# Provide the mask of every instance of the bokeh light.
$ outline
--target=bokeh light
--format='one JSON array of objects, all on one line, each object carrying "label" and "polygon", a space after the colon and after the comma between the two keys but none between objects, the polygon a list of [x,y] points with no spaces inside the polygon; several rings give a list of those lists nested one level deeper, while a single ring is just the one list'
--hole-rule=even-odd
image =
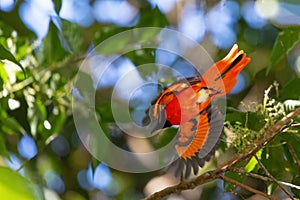
[{"label": "bokeh light", "polygon": [[9,12],[14,8],[15,2],[14,0],[1,0],[0,3],[0,10],[4,11],[5,12]]},{"label": "bokeh light", "polygon": [[[159,37],[159,38],[161,41],[156,50],[155,51],[155,62],[162,65],[171,67],[174,62],[178,57],[178,55],[174,53],[176,52],[183,53],[184,48],[185,50],[185,45],[181,38],[174,34],[169,34],[169,31],[166,29],[164,29],[160,32]],[[166,49],[168,50],[163,50]]]},{"label": "bokeh light", "polygon": [[136,68],[136,67],[129,58],[125,57],[111,56],[108,57],[100,55],[97,55],[92,57],[89,61],[90,67],[92,74],[95,88],[115,87],[116,92],[117,92],[119,97],[125,99],[129,99],[132,91],[140,85],[142,85],[144,82]]},{"label": "bokeh light", "polygon": [[69,21],[77,24],[83,27],[87,27],[91,26],[94,22],[94,17],[92,13],[92,7],[90,4],[90,0],[79,0],[81,1],[75,0],[63,0],[62,3],[61,9],[59,13],[59,15],[60,17]]},{"label": "bokeh light", "polygon": [[170,43],[172,42],[164,42],[155,50],[156,53],[154,54],[156,55],[155,58],[157,64],[159,64],[167,66],[171,66],[178,57],[177,55],[171,52],[160,49],[158,48],[162,48],[164,46],[168,45],[168,44],[173,46],[173,45],[175,46],[170,48],[176,48],[176,42]]},{"label": "bokeh light", "polygon": [[247,86],[248,88],[249,82],[249,75],[244,71],[242,71],[242,72],[238,74],[237,78],[237,82],[236,84],[230,92],[229,94],[236,94],[242,92]]},{"label": "bokeh light", "polygon": [[158,85],[156,84],[145,84],[137,89],[132,95],[129,104],[132,109],[131,116],[132,119],[137,125],[142,126],[143,126],[143,120],[145,116],[146,118],[146,112],[147,110],[150,106],[152,101],[157,97],[158,93]]},{"label": "bokeh light", "polygon": [[[250,28],[256,29],[260,29],[268,24],[268,20],[278,24],[300,24],[300,5],[288,2],[280,2],[276,0],[264,1],[260,0],[255,2],[250,0],[243,2],[241,9],[237,1],[230,0],[228,1],[221,1],[218,3],[207,12],[202,11],[200,7],[188,3],[184,5],[183,9],[181,10],[177,29],[193,39],[201,43],[206,34],[209,34],[213,43],[218,47],[222,49],[229,49],[236,41],[236,35],[239,30],[238,23],[240,12]],[[36,34],[39,39],[44,38],[47,34],[51,20],[61,30],[60,23],[58,16],[64,19],[77,24],[83,27],[88,27],[92,25],[95,20],[101,23],[111,23],[121,27],[130,27],[136,25],[139,21],[140,14],[138,5],[132,4],[125,0],[114,1],[106,0],[98,0],[94,1],[86,0],[79,1],[73,0],[63,0],[59,15],[56,14],[52,0],[47,0],[42,3],[37,0],[29,0],[22,3],[19,10],[20,17],[26,26]],[[180,0],[170,0],[166,1],[148,0],[149,4],[153,9],[157,7],[162,13],[167,13],[174,10],[175,4],[183,2]],[[157,50],[158,63],[165,64],[172,63],[177,57],[167,52],[160,52]],[[1,0],[0,7],[3,11],[9,11],[14,7],[14,0]],[[122,13],[117,11],[122,9]]]},{"label": "bokeh light", "polygon": [[114,65],[117,66],[118,70],[114,72],[120,76],[117,83],[115,89],[118,94],[119,97],[124,99],[129,100],[133,91],[140,86],[144,84],[144,80],[141,77],[137,69],[133,63],[132,64],[131,60],[125,57],[122,57],[118,59]]},{"label": "bokeh light", "polygon": [[193,65],[187,61],[182,59],[180,59],[171,67],[174,69],[173,74],[175,76],[179,76],[179,74],[181,78],[184,77],[194,77],[198,75]]},{"label": "bokeh light", "polygon": [[51,130],[52,127],[50,122],[48,120],[44,120],[43,124],[45,128],[45,129],[50,130]]},{"label": "bokeh light", "polygon": [[54,191],[46,188],[42,191],[44,192],[45,200],[61,200],[61,199],[57,193]]},{"label": "bokeh light", "polygon": [[[236,35],[239,28],[238,23],[240,12],[250,28],[260,29],[267,24],[269,19],[275,23],[284,25],[291,24],[300,25],[300,5],[288,2],[280,2],[276,0],[264,1],[246,1],[242,3],[241,10],[237,1],[230,0],[228,1],[222,1],[218,3],[206,13],[194,5],[188,3],[184,5],[183,9],[181,10],[177,29],[200,43],[208,32],[212,41],[216,46],[222,49],[227,49],[231,47],[236,40]],[[86,0],[79,1],[73,0],[63,0],[59,15],[61,18],[77,24],[83,27],[89,27],[94,23],[95,19],[101,23],[112,23],[121,27],[130,27],[136,25],[139,20],[139,8],[125,0],[114,1],[106,0],[98,0],[94,1]],[[20,17],[26,26],[36,34],[39,39],[44,38],[47,34],[51,19],[58,29],[61,29],[59,19],[54,9],[54,5],[52,0],[47,0],[42,3],[37,0],[29,0],[22,3],[19,10]],[[174,9],[175,3],[181,3],[181,0],[170,0],[166,1],[148,0],[152,8],[156,7],[163,13],[167,13]],[[14,7],[14,0],[2,0],[0,3],[0,10],[8,12]],[[162,64],[171,63],[175,56],[165,52],[158,52],[164,57],[168,57],[167,61],[157,62]],[[122,9],[122,13],[117,11]]]},{"label": "bokeh light", "polygon": [[[79,184],[83,189],[88,191],[93,189],[93,187],[90,183],[88,179],[88,170],[82,169],[84,170],[80,170],[77,175],[77,180]],[[91,177],[90,179],[92,179]]]},{"label": "bokeh light", "polygon": [[255,7],[254,7],[256,12],[263,18],[269,19],[274,17],[278,14],[279,8],[278,10],[279,5],[278,0],[267,0],[269,1],[263,0],[257,0],[255,3]]},{"label": "bokeh light", "polygon": [[46,184],[48,188],[53,190],[57,192],[58,194],[62,194],[65,190],[65,185],[62,179],[56,172],[52,170],[48,170],[44,175],[44,178],[46,182]]},{"label": "bokeh light", "polygon": [[[20,168],[22,164],[21,160],[14,154],[13,153],[9,153],[9,158],[5,159],[6,163],[11,169],[16,170]],[[20,171],[24,171],[23,169]]]},{"label": "bokeh light", "polygon": [[275,16],[272,16],[271,20],[278,24],[285,25],[300,25],[300,5],[295,3],[282,2],[278,2],[277,7],[276,9],[278,10]]},{"label": "bokeh light", "polygon": [[94,3],[93,10],[94,16],[96,20],[102,23],[113,23],[119,26],[126,27],[128,27],[136,25],[138,21],[136,20],[135,20],[138,16],[139,13],[137,8],[128,3],[127,1],[123,0],[119,1],[103,0],[98,0]]},{"label": "bokeh light", "polygon": [[55,11],[53,2],[50,0],[38,1],[40,0],[29,0],[22,3],[19,10],[19,14],[22,20],[26,26],[36,34],[39,39],[43,38],[47,35],[49,27],[49,24],[52,17],[57,15]]},{"label": "bokeh light", "polygon": [[149,0],[147,1],[151,4],[152,8],[155,8],[157,6],[159,10],[163,13],[167,13],[171,11],[173,9],[176,2],[180,2],[182,0],[162,0],[164,1],[158,0]]},{"label": "bokeh light", "polygon": [[253,1],[247,1],[243,3],[241,12],[244,18],[248,25],[252,28],[260,29],[261,28],[265,25],[267,24],[267,19],[266,19],[261,16],[261,12],[260,14],[256,8],[255,10],[255,2]]},{"label": "bokeh light", "polygon": [[74,97],[78,99],[79,100],[83,100],[83,97],[78,89],[79,88],[75,88],[73,87],[71,92],[73,96]]},{"label": "bokeh light", "polygon": [[298,56],[295,63],[295,70],[299,75],[300,73],[300,56]]},{"label": "bokeh light", "polygon": [[211,34],[212,40],[216,46],[217,46],[222,49],[227,49],[229,48],[235,43],[236,39],[236,34],[234,28],[235,25],[239,18],[239,6],[237,2],[231,1],[226,1],[226,3],[221,2],[219,3],[215,6],[207,13],[206,18],[207,31]]},{"label": "bokeh light", "polygon": [[[216,46],[217,46],[222,49],[227,49],[229,48],[235,43],[236,39],[236,34],[233,29],[232,29],[228,27],[224,26],[222,30],[221,28],[222,31],[221,31],[217,33],[218,32],[213,32],[212,35],[212,40]],[[222,32],[222,35],[221,33]]]},{"label": "bokeh light", "polygon": [[292,50],[288,53],[288,61],[291,68],[299,75],[300,75],[300,43],[299,43],[297,44],[296,44]]},{"label": "bokeh light", "polygon": [[22,137],[18,144],[18,150],[21,156],[27,159],[31,159],[33,157],[37,154],[37,147],[34,139],[31,137],[27,135],[26,135]]},{"label": "bokeh light", "polygon": [[68,155],[70,151],[70,147],[69,143],[66,138],[62,135],[58,135],[51,143],[51,147],[52,151],[56,153],[57,155],[61,157],[66,156]]},{"label": "bokeh light", "polygon": [[96,168],[93,175],[93,183],[94,187],[99,189],[102,190],[106,190],[110,186],[112,182],[112,177],[109,168],[105,165],[101,163]]},{"label": "bokeh light", "polygon": [[204,13],[203,13],[198,9],[197,9],[195,5],[188,4],[183,8],[182,12],[182,16],[178,26],[178,30],[192,39],[197,41],[200,42],[202,41],[205,35],[206,27],[204,17]]},{"label": "bokeh light", "polygon": [[8,101],[8,105],[10,109],[10,110],[14,110],[20,107],[21,104],[20,103],[18,100],[10,98]]},{"label": "bokeh light", "polygon": [[113,178],[110,170],[105,164],[101,163],[100,162],[94,170],[90,164],[88,168],[89,169],[84,169],[78,172],[77,176],[77,180],[80,186],[84,189],[88,191],[90,191],[94,189],[97,189],[103,192],[108,195],[115,195],[120,192],[120,185]]},{"label": "bokeh light", "polygon": [[[93,55],[93,56],[89,58],[89,64],[92,76],[94,83],[94,88],[105,87],[113,87],[117,81],[119,77],[119,74],[114,71],[117,71],[117,66],[114,66],[112,62],[119,56],[115,55],[106,56],[100,55]],[[99,83],[98,81],[99,77],[100,79]]]}]

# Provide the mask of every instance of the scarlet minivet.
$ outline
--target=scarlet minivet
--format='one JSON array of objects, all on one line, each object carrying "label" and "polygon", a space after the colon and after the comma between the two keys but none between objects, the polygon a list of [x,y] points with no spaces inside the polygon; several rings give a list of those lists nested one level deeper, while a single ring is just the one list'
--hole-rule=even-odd
[{"label": "scarlet minivet", "polygon": [[183,175],[188,178],[193,168],[194,175],[198,173],[199,167],[203,167],[205,162],[209,160],[214,153],[219,143],[223,127],[224,118],[216,106],[211,105],[212,99],[225,95],[233,88],[237,81],[237,77],[240,71],[251,61],[242,50],[238,52],[238,46],[235,44],[225,58],[217,62],[206,71],[202,77],[194,77],[185,79],[177,82],[168,87],[154,102],[149,111],[150,117],[155,119],[159,124],[164,123],[163,128],[175,125],[179,125],[179,132],[176,137],[175,148],[179,158],[168,167],[173,170],[176,176]]}]

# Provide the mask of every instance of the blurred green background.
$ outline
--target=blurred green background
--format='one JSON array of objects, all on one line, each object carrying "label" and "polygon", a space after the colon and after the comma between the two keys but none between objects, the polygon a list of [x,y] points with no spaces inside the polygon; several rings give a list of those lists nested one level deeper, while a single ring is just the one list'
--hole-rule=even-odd
[{"label": "blurred green background", "polygon": [[[234,139],[229,139],[227,134],[222,137],[221,144],[215,156],[199,173],[212,169],[251,142],[268,125],[274,123],[283,116],[281,112],[289,112],[300,105],[300,3],[296,0],[243,1],[225,0],[218,1],[190,0],[114,0],[0,0],[0,175],[0,199],[64,199],[69,200],[98,199],[141,199],[165,187],[179,182],[172,175],[164,174],[163,170],[138,174],[122,172],[111,168],[93,158],[80,141],[75,128],[71,105],[72,97],[79,98],[85,94],[73,85],[77,71],[88,53],[103,41],[123,31],[141,27],[160,27],[179,31],[201,44],[214,61],[222,60],[235,42],[251,58],[251,62],[239,76],[237,85],[227,97],[227,107],[226,126],[234,130],[237,135]],[[133,51],[123,55],[117,55],[127,45],[126,41],[115,41],[103,51],[107,54],[97,54],[97,60],[90,66],[96,75],[111,58],[121,56],[112,65],[101,81],[92,83],[97,90],[96,99],[96,110],[99,117],[99,123],[105,127],[105,133],[115,144],[127,150],[134,151],[135,139],[126,135],[115,124],[110,108],[110,96],[114,88],[120,97],[131,101],[130,108],[133,121],[140,124],[151,101],[157,97],[161,91],[157,86],[142,89],[134,98],[126,95],[131,87],[151,80],[166,86],[175,81],[178,76],[174,73],[158,80],[159,65],[170,66],[185,77],[198,75],[192,65],[175,54],[157,49],[144,49]],[[290,131],[282,134],[260,152],[261,161],[276,179],[300,186],[300,139],[299,128],[295,127]],[[219,180],[183,193],[171,195],[168,199],[246,199],[252,195],[231,184]],[[281,199],[286,198],[276,185],[270,182],[248,180],[245,176],[231,172],[225,175],[269,193]],[[157,148],[169,141],[168,135],[174,136],[174,129],[168,129],[170,133],[146,144]],[[136,71],[127,84],[119,88],[114,87],[117,81],[130,70]],[[246,171],[258,174],[264,174],[257,162],[251,160],[247,166]],[[177,38],[170,38],[158,45],[172,49],[179,49]],[[267,104],[263,104],[264,92],[275,80],[279,86],[268,93]],[[152,67],[148,67],[144,75],[136,66],[154,62]],[[295,196],[300,198],[300,190],[294,187],[287,187]],[[300,123],[297,117],[294,123]],[[260,106],[266,112],[261,112]]]}]

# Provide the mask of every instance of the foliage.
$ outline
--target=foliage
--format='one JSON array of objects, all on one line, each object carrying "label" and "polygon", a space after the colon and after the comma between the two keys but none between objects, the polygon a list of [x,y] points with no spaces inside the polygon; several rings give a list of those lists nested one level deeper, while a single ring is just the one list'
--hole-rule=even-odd
[{"label": "foliage", "polygon": [[16,172],[10,169],[5,167],[1,167],[0,170],[1,179],[0,188],[2,198],[11,199],[29,200],[32,199],[42,199],[42,193],[36,185],[29,181]]}]

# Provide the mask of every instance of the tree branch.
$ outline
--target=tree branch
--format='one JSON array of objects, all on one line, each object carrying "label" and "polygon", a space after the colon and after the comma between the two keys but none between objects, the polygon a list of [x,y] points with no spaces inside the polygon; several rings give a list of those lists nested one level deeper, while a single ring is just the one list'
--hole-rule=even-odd
[{"label": "tree branch", "polygon": [[225,181],[229,182],[237,186],[239,186],[239,187],[249,191],[250,192],[263,196],[269,199],[271,199],[273,198],[269,195],[261,191],[255,189],[249,186],[244,184],[232,179],[222,175],[219,177]]},{"label": "tree branch", "polygon": [[224,172],[228,171],[234,167],[239,163],[244,160],[251,157],[257,153],[261,149],[270,142],[281,132],[283,127],[287,124],[294,118],[300,114],[300,108],[298,108],[288,114],[276,123],[274,125],[270,125],[261,136],[260,138],[254,141],[245,148],[244,151],[234,154],[231,159],[224,163],[214,170],[205,173],[190,181],[186,182],[182,182],[177,185],[170,187],[164,189],[160,191],[153,194],[144,200],[157,200],[167,196],[171,194],[180,192],[184,190],[191,189],[195,188],[195,187],[214,180],[221,177]]},{"label": "tree branch", "polygon": [[237,172],[235,173],[243,174],[249,177],[256,178],[254,179],[259,179],[263,181],[267,181],[272,182],[272,180],[268,177],[253,173],[244,171],[242,168],[234,168],[230,170],[233,172]]},{"label": "tree branch", "polygon": [[258,157],[255,155],[254,155],[256,160],[257,160],[258,163],[265,173],[272,181],[273,182],[275,182],[280,188],[290,199],[294,200],[294,197],[286,190],[287,189],[283,187],[270,173],[265,167]]},{"label": "tree branch", "polygon": [[[257,174],[249,172],[244,171],[242,168],[234,168],[230,170],[233,172],[237,172],[235,173],[243,174],[249,177],[256,178],[254,179],[259,179],[263,181],[267,181],[272,182],[274,181],[269,177],[264,176]],[[278,181],[279,184],[287,186],[293,188],[300,190],[300,186],[293,184],[282,181]]]}]

